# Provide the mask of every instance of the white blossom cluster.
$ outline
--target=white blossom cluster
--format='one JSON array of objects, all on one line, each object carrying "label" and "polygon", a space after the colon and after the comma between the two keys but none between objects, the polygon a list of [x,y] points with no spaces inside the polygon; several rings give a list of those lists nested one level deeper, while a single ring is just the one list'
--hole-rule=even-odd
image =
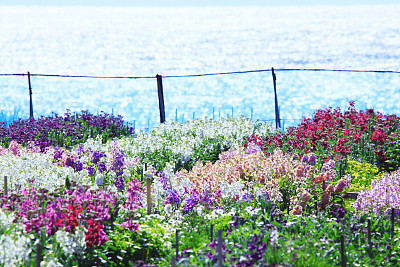
[{"label": "white blossom cluster", "polygon": [[0,266],[22,266],[26,265],[29,261],[30,253],[32,252],[31,247],[33,240],[34,236],[24,233],[24,229],[21,225],[13,224],[14,216],[13,214],[6,214],[0,208]]},{"label": "white blossom cluster", "polygon": [[84,251],[86,248],[85,234],[86,232],[85,228],[81,227],[76,227],[74,233],[65,232],[65,230],[61,230],[57,231],[52,240],[45,248],[45,254],[41,263],[40,266],[44,266],[61,267],[66,265],[70,266],[72,261],[77,257],[82,256]]},{"label": "white blossom cluster", "polygon": [[51,153],[40,153],[30,152],[25,148],[20,148],[20,155],[14,155],[9,151],[8,151],[0,156],[0,184],[1,188],[4,188],[4,176],[8,176],[8,188],[9,192],[34,185],[35,188],[44,188],[51,191],[65,185],[65,180],[67,176],[72,181],[82,184],[87,184],[91,181],[86,170],[76,173],[72,168],[68,167],[58,166],[52,162],[53,159]]},{"label": "white blossom cluster", "polygon": [[46,254],[43,258],[43,259],[40,264],[41,267],[63,267],[62,263],[60,263],[59,259],[52,254]]},{"label": "white blossom cluster", "polygon": [[[141,153],[152,153],[162,151],[170,151],[173,155],[178,157],[184,162],[190,159],[193,155],[195,147],[198,147],[203,144],[205,139],[216,139],[222,146],[229,147],[234,147],[241,144],[245,137],[253,134],[262,135],[267,135],[273,131],[271,124],[264,122],[255,122],[244,117],[238,118],[221,118],[220,120],[202,119],[190,121],[185,123],[173,122],[162,124],[157,128],[150,132],[142,132],[135,137],[126,137],[119,140],[119,144],[122,150],[124,150],[126,155],[130,155],[135,156]],[[212,147],[208,147],[208,148],[211,152]],[[108,142],[108,146],[112,145]],[[93,141],[89,141],[93,144]]]},{"label": "white blossom cluster", "polygon": [[81,255],[86,248],[86,244],[85,237],[86,230],[85,229],[81,227],[76,227],[74,233],[70,233],[66,231],[62,230],[57,231],[55,235],[55,239],[60,246],[64,254],[69,257],[73,256],[74,254]]},{"label": "white blossom cluster", "polygon": [[205,217],[206,219],[210,220],[219,219],[223,217],[230,216],[234,216],[236,213],[235,209],[233,208],[228,212],[224,212],[224,210],[220,209],[214,209],[210,214],[206,214]]},{"label": "white blossom cluster", "polygon": [[8,214],[2,211],[4,210],[0,209],[0,229],[4,228],[5,229],[9,229],[13,224],[14,219],[15,221],[15,215],[12,213]]}]

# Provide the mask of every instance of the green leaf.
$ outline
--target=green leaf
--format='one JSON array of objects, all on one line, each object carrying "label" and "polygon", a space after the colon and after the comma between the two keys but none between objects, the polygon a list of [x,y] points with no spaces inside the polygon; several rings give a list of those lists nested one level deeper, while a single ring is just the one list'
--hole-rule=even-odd
[{"label": "green leaf", "polygon": [[369,215],[368,214],[364,214],[360,219],[360,222],[363,223],[365,222]]}]

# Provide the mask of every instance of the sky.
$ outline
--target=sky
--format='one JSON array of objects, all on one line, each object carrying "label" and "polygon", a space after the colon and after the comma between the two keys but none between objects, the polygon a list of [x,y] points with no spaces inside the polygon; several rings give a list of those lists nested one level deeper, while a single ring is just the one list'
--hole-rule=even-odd
[{"label": "sky", "polygon": [[390,4],[400,4],[400,0],[302,0],[304,1],[296,0],[220,0],[0,0],[0,5],[29,5],[52,6],[67,6],[74,5],[97,6],[247,6],[251,5],[258,6],[271,6],[294,5],[357,5]]}]

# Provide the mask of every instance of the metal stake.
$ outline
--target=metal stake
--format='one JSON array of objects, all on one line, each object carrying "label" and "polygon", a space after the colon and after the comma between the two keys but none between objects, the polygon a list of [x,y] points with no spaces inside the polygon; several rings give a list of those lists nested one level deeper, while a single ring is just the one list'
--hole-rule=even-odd
[{"label": "metal stake", "polygon": [[32,95],[32,91],[30,78],[30,74],[28,71],[28,83],[29,87],[30,103],[30,118],[33,119],[33,106]]}]

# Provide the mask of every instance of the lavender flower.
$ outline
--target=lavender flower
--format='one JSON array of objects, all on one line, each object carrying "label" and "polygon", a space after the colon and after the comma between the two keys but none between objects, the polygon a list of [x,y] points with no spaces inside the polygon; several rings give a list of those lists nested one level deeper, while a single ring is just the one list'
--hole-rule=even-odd
[{"label": "lavender flower", "polygon": [[330,174],[330,179],[333,180],[336,176],[336,171],[334,170],[335,166],[335,161],[331,159],[330,159],[325,163],[324,163],[321,169],[322,172],[329,172]]},{"label": "lavender flower", "polygon": [[98,165],[98,171],[101,173],[105,172],[107,169],[107,168],[104,162],[100,162]]},{"label": "lavender flower", "polygon": [[95,164],[99,163],[99,162],[102,157],[106,157],[106,154],[98,151],[94,151],[92,154],[91,158],[91,162]]},{"label": "lavender flower", "polygon": [[171,189],[169,185],[169,181],[165,174],[163,173],[165,172],[159,172],[158,174],[160,181],[163,185],[163,189],[166,190],[167,190]]},{"label": "lavender flower", "polygon": [[354,204],[355,211],[361,214],[365,214],[372,213],[376,215],[381,215],[387,212],[390,212],[393,207],[395,210],[395,215],[398,216],[400,215],[400,170],[389,173],[385,173],[379,180],[372,180],[370,190],[365,190],[360,192],[356,201]]},{"label": "lavender flower", "polygon": [[251,202],[253,199],[252,193],[250,191],[248,194],[244,194],[242,197],[242,200],[247,202]]},{"label": "lavender flower", "polygon": [[82,170],[83,168],[83,163],[78,161],[75,161],[74,164],[74,168],[76,172],[78,172]]},{"label": "lavender flower", "polygon": [[203,205],[207,208],[211,210],[213,207],[213,197],[211,195],[206,192],[202,193],[204,194],[201,194],[198,202]]},{"label": "lavender flower", "polygon": [[88,172],[89,176],[94,176],[95,174],[95,170],[93,166],[89,166],[85,168],[89,171]]},{"label": "lavender flower", "polygon": [[167,204],[170,203],[170,204],[174,204],[178,205],[180,203],[181,199],[178,192],[174,190],[171,190],[166,199]]},{"label": "lavender flower", "polygon": [[307,163],[310,165],[315,166],[316,162],[316,155],[313,153],[309,153],[311,154],[304,155],[301,160],[302,162]]},{"label": "lavender flower", "polygon": [[190,194],[192,195],[185,197],[185,201],[186,201],[184,205],[184,213],[188,213],[192,211],[196,206],[198,203],[198,195],[194,194]]}]

